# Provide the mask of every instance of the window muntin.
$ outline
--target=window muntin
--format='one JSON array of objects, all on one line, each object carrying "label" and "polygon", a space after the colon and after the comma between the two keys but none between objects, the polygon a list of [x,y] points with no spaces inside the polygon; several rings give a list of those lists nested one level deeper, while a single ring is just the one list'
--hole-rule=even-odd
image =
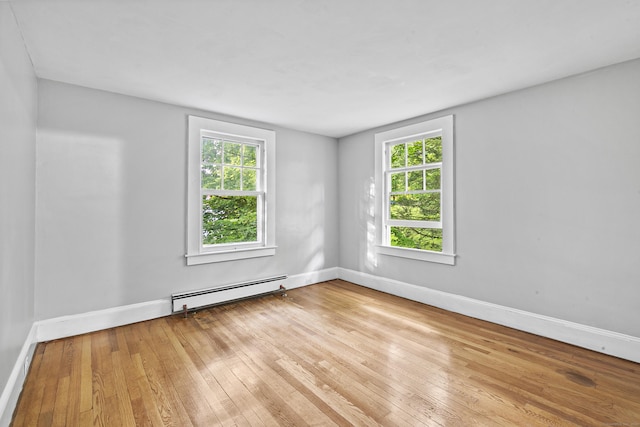
[{"label": "window muntin", "polygon": [[453,167],[453,116],[440,118],[376,134],[376,223],[378,252],[387,255],[391,255],[450,264],[454,264]]},{"label": "window muntin", "polygon": [[189,116],[189,150],[187,224],[187,265],[272,255],[275,254],[275,132],[237,124]]}]

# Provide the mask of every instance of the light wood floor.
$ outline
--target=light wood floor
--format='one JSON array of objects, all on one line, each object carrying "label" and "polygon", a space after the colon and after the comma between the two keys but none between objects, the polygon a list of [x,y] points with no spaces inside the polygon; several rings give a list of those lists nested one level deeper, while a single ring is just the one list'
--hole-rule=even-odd
[{"label": "light wood floor", "polygon": [[197,426],[230,425],[364,425],[407,426],[428,425],[481,426],[500,425],[640,425],[640,365],[444,311],[336,280],[289,291],[288,297],[270,296],[204,310],[185,319],[177,315],[38,345],[14,419],[14,426],[154,425]]}]

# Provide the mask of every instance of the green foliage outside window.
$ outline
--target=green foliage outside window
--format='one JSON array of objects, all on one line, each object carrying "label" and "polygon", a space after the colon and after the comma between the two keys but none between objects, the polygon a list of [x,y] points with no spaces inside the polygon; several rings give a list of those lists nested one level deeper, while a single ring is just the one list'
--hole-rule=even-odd
[{"label": "green foliage outside window", "polygon": [[423,193],[421,194],[397,195],[390,196],[390,219],[424,221],[440,221],[440,193]]},{"label": "green foliage outside window", "polygon": [[257,241],[257,196],[214,196],[208,195],[203,197],[202,206],[202,216],[203,220],[202,229],[202,241],[203,245],[208,245],[228,243],[251,242]]},{"label": "green foliage outside window", "polygon": [[413,228],[405,227],[391,227],[391,246],[409,248],[442,252],[442,229]]}]

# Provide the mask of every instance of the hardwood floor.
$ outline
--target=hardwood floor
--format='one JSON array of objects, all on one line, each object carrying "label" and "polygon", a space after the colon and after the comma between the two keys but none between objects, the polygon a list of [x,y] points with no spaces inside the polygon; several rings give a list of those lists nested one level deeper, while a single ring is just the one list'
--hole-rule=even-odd
[{"label": "hardwood floor", "polygon": [[196,426],[229,425],[365,425],[405,426],[428,425],[482,426],[499,425],[640,425],[640,365],[402,299],[338,280],[288,291],[288,297],[270,296],[203,310],[186,318],[174,316],[39,344],[14,417],[13,426],[155,425]]}]

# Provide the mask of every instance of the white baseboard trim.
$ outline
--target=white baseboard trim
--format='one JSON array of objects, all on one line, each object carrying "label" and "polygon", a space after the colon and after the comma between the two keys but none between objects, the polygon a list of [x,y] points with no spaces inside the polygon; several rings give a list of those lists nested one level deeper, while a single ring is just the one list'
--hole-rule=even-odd
[{"label": "white baseboard trim", "polygon": [[293,289],[313,284],[336,279],[338,278],[338,267],[331,268],[290,276],[286,279],[284,284],[287,289]]},{"label": "white baseboard trim", "polygon": [[4,427],[9,425],[23,386],[26,375],[32,360],[36,342],[37,328],[35,324],[33,324],[27,336],[5,386],[0,397],[0,426]]},{"label": "white baseboard trim", "polygon": [[37,328],[37,342],[43,342],[52,340],[96,331],[138,322],[166,316],[171,314],[171,304],[170,299],[162,299],[101,310],[73,315],[59,317],[36,322]]},{"label": "white baseboard trim", "polygon": [[640,363],[640,338],[572,322],[520,310],[444,292],[343,268],[338,268],[338,277],[343,280],[387,293],[461,314],[567,343],[598,352]]},{"label": "white baseboard trim", "polygon": [[[82,334],[171,315],[171,304],[170,299],[157,300],[73,315],[59,317],[36,322],[36,342],[42,342]],[[320,282],[338,278],[338,267],[315,271],[289,276],[284,282],[286,289],[292,289]]]}]

